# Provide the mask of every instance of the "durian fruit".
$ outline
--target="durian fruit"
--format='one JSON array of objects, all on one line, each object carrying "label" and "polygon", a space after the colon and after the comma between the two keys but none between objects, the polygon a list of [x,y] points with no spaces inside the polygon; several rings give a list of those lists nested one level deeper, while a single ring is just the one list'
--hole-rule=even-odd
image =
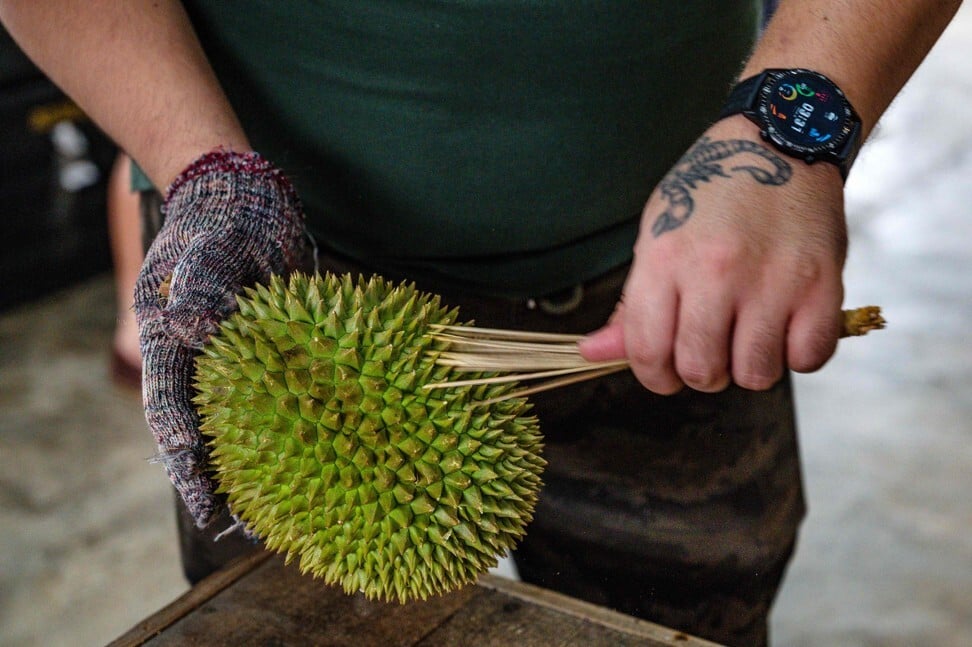
[{"label": "durian fruit", "polygon": [[519,540],[532,517],[545,461],[540,456],[542,439],[535,416],[526,415],[530,406],[523,397],[482,404],[509,391],[511,384],[424,389],[422,385],[449,380],[453,369],[434,364],[437,355],[447,344],[432,337],[435,326],[454,324],[458,313],[411,285],[394,286],[378,277],[355,281],[348,276],[295,274],[286,281],[278,276],[239,297],[239,312],[226,320],[197,360],[196,403],[211,450],[211,464],[232,513],[271,549],[298,560],[301,571],[374,599],[406,601],[442,593],[473,581]]}]

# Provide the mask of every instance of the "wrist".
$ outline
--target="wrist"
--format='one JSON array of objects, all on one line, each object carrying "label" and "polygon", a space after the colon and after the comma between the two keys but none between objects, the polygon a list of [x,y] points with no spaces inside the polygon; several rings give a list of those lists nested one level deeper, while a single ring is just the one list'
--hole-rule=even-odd
[{"label": "wrist", "polygon": [[263,176],[274,176],[284,187],[289,192],[294,192],[291,184],[281,172],[257,152],[250,150],[242,152],[226,148],[221,146],[199,155],[180,170],[168,186],[165,194],[167,199],[188,184],[201,177],[216,174]]},{"label": "wrist", "polygon": [[720,114],[720,119],[741,114],[759,128],[759,136],[777,150],[790,158],[801,160],[808,164],[823,162],[836,166],[845,180],[855,159],[862,140],[862,126],[860,118],[841,89],[832,80],[816,71],[800,68],[766,69],[739,82],[731,91]]},{"label": "wrist", "polygon": [[790,167],[794,177],[828,183],[833,182],[840,186],[844,184],[839,168],[835,164],[820,163],[808,164],[801,160],[780,154],[778,150],[772,146],[761,136],[759,126],[743,115],[737,114],[721,119],[713,124],[705,134],[713,140],[745,140],[753,142],[769,153],[781,157]]},{"label": "wrist", "polygon": [[211,151],[222,150],[241,154],[254,151],[240,128],[219,129],[212,135],[203,136],[203,134],[190,135],[174,140],[165,133],[150,133],[145,140],[141,142],[140,150],[127,151],[139,165],[157,189],[165,195],[178,176],[198,160]]}]

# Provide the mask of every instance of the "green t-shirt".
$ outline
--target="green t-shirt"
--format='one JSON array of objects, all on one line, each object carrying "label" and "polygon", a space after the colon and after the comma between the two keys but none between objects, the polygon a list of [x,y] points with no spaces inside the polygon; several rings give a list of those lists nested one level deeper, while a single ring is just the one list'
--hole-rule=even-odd
[{"label": "green t-shirt", "polygon": [[557,291],[629,261],[641,210],[656,182],[714,118],[757,33],[761,3],[756,0],[691,1],[463,0],[345,0],[332,2],[194,1],[186,3],[200,37],[255,148],[282,168],[295,181],[319,244],[396,275],[488,293],[525,296]]}]

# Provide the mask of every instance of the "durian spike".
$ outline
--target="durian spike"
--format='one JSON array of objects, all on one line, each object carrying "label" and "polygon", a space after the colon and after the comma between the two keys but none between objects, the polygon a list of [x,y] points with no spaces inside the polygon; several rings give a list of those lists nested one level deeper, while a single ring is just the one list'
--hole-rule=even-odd
[{"label": "durian spike", "polygon": [[[588,362],[580,354],[576,343],[584,337],[577,335],[496,329],[457,325],[431,326],[434,339],[448,343],[447,349],[439,353],[435,363],[452,368],[455,372],[500,373],[495,375],[466,380],[455,380],[424,385],[424,389],[433,389],[528,381],[536,379],[553,378],[539,384],[510,392],[476,405],[486,405],[507,399],[521,397],[600,377],[626,369],[629,365],[626,360],[599,362]],[[885,321],[878,306],[867,306],[842,311],[840,337],[860,336],[885,327]]]}]

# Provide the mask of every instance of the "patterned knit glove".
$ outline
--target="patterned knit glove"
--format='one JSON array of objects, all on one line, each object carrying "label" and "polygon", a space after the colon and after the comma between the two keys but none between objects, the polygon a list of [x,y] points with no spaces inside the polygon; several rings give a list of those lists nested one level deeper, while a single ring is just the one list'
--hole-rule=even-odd
[{"label": "patterned knit glove", "polygon": [[147,421],[159,447],[158,462],[163,463],[170,478],[200,529],[213,521],[224,505],[214,493],[214,483],[207,469],[208,452],[198,428],[199,420],[192,402],[195,355],[224,318],[236,309],[235,296],[243,287],[267,280],[271,273],[286,274],[307,263],[311,248],[305,232],[301,205],[291,184],[279,171],[256,153],[241,154],[218,149],[199,158],[173,181],[163,205],[164,224],[148,252],[135,289],[135,305],[143,363],[143,398]]}]

